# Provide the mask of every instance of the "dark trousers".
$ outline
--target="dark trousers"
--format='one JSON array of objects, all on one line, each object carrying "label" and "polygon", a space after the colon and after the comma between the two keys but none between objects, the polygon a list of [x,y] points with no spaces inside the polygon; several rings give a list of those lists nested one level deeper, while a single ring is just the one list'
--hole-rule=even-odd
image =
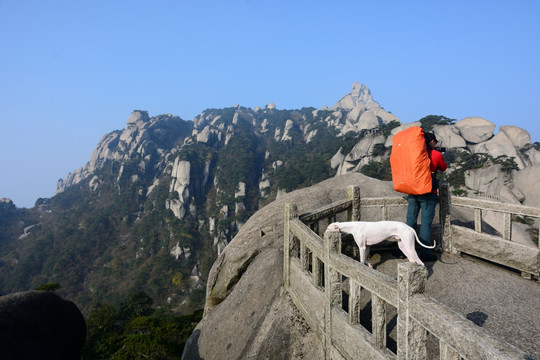
[{"label": "dark trousers", "polygon": [[[431,244],[431,226],[434,218],[437,199],[437,194],[429,193],[430,194],[418,195],[408,195],[407,225],[408,225],[414,228],[416,226],[419,213],[421,213],[421,223],[420,230],[418,234],[419,240],[424,244],[430,246]],[[430,253],[429,249],[421,248],[419,252],[426,253]]]}]

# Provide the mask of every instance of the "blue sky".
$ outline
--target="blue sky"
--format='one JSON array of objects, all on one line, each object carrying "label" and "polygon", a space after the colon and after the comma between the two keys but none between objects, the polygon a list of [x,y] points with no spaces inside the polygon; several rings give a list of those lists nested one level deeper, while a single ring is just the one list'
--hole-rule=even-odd
[{"label": "blue sky", "polygon": [[302,1],[260,0],[200,1],[0,0],[0,197],[10,197],[18,207],[32,207],[39,197],[50,197],[55,193],[57,180],[87,163],[100,138],[108,132],[124,128],[132,110],[147,110],[151,116],[168,113],[190,120],[207,108],[221,108],[238,104],[252,108],[274,102],[279,109],[331,106],[350,90],[354,81],[368,85],[375,100],[406,124],[431,114],[460,119],[469,116],[480,116],[498,125],[516,125],[529,131],[533,141],[540,141],[540,122],[538,116],[540,73],[540,0],[502,1]]}]

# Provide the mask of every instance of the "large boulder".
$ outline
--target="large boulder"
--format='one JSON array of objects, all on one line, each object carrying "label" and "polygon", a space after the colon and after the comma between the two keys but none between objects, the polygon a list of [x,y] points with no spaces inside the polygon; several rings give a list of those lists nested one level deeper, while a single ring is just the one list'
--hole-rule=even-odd
[{"label": "large boulder", "polygon": [[467,117],[455,123],[455,125],[459,130],[461,135],[467,142],[474,143],[479,143],[484,142],[488,140],[493,136],[493,132],[496,126],[496,125],[489,121],[480,117]]},{"label": "large boulder", "polygon": [[[367,136],[361,139],[346,156],[343,157],[341,162],[338,165],[337,175],[341,175],[346,173],[358,171],[360,169],[372,159],[372,155],[375,145],[385,143],[385,137],[381,135],[375,136]],[[337,154],[332,159],[331,163],[335,165],[335,163],[339,157],[340,149]]]},{"label": "large boulder", "polygon": [[461,136],[459,131],[455,125],[433,125],[433,132],[437,138],[440,143],[438,145],[449,149],[452,148],[466,148],[466,143],[462,136]]},{"label": "large boulder", "polygon": [[[490,199],[495,201],[499,200],[505,203],[520,204],[521,201],[530,195],[527,188],[516,188],[510,189],[505,183],[504,179],[506,176],[501,170],[501,166],[497,164],[484,168],[468,170],[465,173],[465,185],[470,189],[480,193],[479,196],[487,195]],[[483,231],[493,235],[504,233],[504,225],[503,214],[498,212],[487,211],[483,213],[482,219],[488,226]],[[534,246],[526,227],[521,224],[512,222],[512,241],[530,246]],[[529,175],[523,175],[524,181],[530,181]],[[540,185],[537,181],[536,186]],[[536,175],[532,174],[533,178]]]},{"label": "large boulder", "polygon": [[469,189],[491,196],[495,196],[502,201],[516,204],[520,203],[514,194],[506,185],[504,181],[505,177],[500,165],[496,164],[485,168],[473,169],[465,171],[465,184]]},{"label": "large boulder", "polygon": [[485,153],[489,154],[495,158],[499,156],[506,156],[509,158],[513,157],[519,169],[523,169],[525,165],[520,156],[511,138],[509,138],[505,132],[500,132],[489,140],[485,142],[475,145],[470,146],[471,151],[474,153]]},{"label": "large boulder", "polygon": [[79,359],[86,335],[86,324],[83,316],[75,304],[61,298],[52,292],[42,291],[29,291],[0,296],[0,359],[13,359],[68,360]]},{"label": "large boulder", "polygon": [[540,151],[539,151],[534,148],[531,148],[525,152],[525,154],[527,158],[530,165],[539,165],[540,163]]},{"label": "large boulder", "polygon": [[540,165],[533,165],[522,170],[516,173],[514,180],[514,187],[522,193],[525,197],[524,205],[535,207],[540,207]]},{"label": "large boulder", "polygon": [[499,131],[504,133],[511,141],[516,148],[522,148],[528,144],[531,144],[531,138],[529,133],[525,130],[516,126],[499,126]]}]

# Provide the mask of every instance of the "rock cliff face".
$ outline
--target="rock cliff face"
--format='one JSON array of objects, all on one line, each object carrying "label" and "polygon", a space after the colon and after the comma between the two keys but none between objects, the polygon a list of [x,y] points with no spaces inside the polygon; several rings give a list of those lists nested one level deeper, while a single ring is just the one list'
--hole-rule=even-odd
[{"label": "rock cliff face", "polygon": [[[126,122],[126,128],[120,131],[114,131],[103,136],[92,154],[89,162],[83,167],[67,175],[66,179],[59,180],[56,193],[60,193],[70,186],[78,183],[87,178],[91,178],[90,186],[95,192],[102,180],[98,173],[103,169],[112,166],[117,166],[116,173],[118,183],[122,178],[125,164],[135,162],[138,169],[137,174],[145,174],[149,168],[157,167],[158,172],[163,170],[163,165],[167,161],[163,158],[177,142],[181,142],[191,132],[191,124],[175,116],[169,115],[162,115],[150,118],[146,111],[133,111]],[[132,182],[137,179],[133,178]]]},{"label": "rock cliff face", "polygon": [[[292,187],[287,180],[279,182],[284,168],[292,166],[286,148],[306,146],[317,147],[323,137],[332,137],[336,144],[347,134],[370,131],[393,122],[400,123],[396,117],[382,109],[373,98],[367,86],[354,82],[352,91],[336,103],[332,109],[279,111],[274,104],[252,110],[238,105],[224,110],[208,109],[189,122],[170,115],[151,117],[144,111],[134,111],[127,120],[125,129],[111,132],[102,138],[86,165],[70,174],[58,183],[57,194],[84,181],[92,192],[99,193],[105,182],[109,186],[110,181],[104,174],[114,174],[113,182],[118,189],[128,186],[140,187],[140,201],[144,201],[160,183],[168,182],[169,194],[164,205],[180,220],[209,213],[207,225],[212,229],[215,246],[219,252],[241,225],[246,214],[252,213],[260,203],[264,203]],[[333,161],[338,174],[356,171],[371,160],[370,155],[375,145],[385,141],[385,137],[380,136],[365,136],[348,154],[336,153]],[[245,156],[234,159],[233,149],[252,152]],[[216,227],[211,224],[231,218],[226,226]],[[208,204],[207,199],[215,194],[214,204]]]},{"label": "rock cliff face", "polygon": [[[331,109],[312,110],[308,112],[287,112],[279,115],[274,104],[253,110],[236,105],[224,111],[208,109],[189,123],[171,115],[163,115],[151,118],[145,111],[134,111],[128,119],[125,130],[111,132],[102,138],[87,165],[71,173],[58,183],[57,193],[90,177],[89,187],[96,192],[103,179],[99,174],[101,169],[111,166],[115,167],[117,184],[121,181],[128,163],[137,170],[129,175],[128,184],[133,184],[143,176],[149,177],[142,195],[147,196],[161,180],[164,174],[170,175],[170,197],[165,206],[182,220],[187,214],[196,215],[203,199],[211,188],[215,187],[217,194],[224,191],[235,192],[241,185],[248,194],[253,187],[261,193],[261,200],[276,195],[281,186],[270,175],[287,159],[269,150],[270,142],[282,143],[309,144],[322,129],[335,129],[335,139],[345,138],[347,134],[363,134],[349,150],[339,149],[332,158],[330,163],[336,175],[360,171],[366,164],[383,159],[389,153],[373,155],[377,146],[391,147],[393,135],[399,131],[419,123],[401,124],[398,118],[386,111],[374,100],[368,87],[355,82],[351,91],[338,101]],[[451,125],[434,125],[433,132],[448,150],[463,151],[473,154],[485,153],[493,157],[504,156],[514,159],[519,171],[540,163],[540,151],[532,147],[530,136],[526,130],[513,126],[501,126],[500,131],[494,135],[495,124],[481,117],[467,117]],[[179,155],[184,150],[195,145],[219,151],[231,146],[230,141],[243,136],[256,137],[260,154],[254,160],[264,157],[265,164],[259,170],[253,162],[248,171],[258,171],[251,180],[241,179],[228,190],[218,184],[222,182],[216,175],[216,164],[207,153],[207,160],[188,158]],[[503,173],[496,167],[490,169],[490,175],[484,178],[485,170],[467,172],[467,186],[473,191],[496,194],[506,201],[523,202],[527,196],[513,187],[512,181],[516,172],[506,176],[504,184],[500,183]],[[219,209],[225,206],[235,209],[236,213],[250,207],[243,200],[234,204],[215,204]],[[381,127],[395,124],[390,134],[382,133]],[[540,206],[535,200],[529,199],[528,204]],[[496,186],[491,181],[495,178],[499,179]]]}]

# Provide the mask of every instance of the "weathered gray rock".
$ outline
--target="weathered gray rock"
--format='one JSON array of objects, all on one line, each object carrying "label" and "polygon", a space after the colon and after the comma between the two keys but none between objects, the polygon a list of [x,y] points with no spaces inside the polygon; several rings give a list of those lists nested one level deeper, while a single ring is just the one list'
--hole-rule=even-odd
[{"label": "weathered gray rock", "polygon": [[21,240],[29,236],[33,231],[38,229],[40,228],[40,224],[31,224],[33,225],[26,226],[23,230],[23,234],[21,234],[18,238],[18,240]]},{"label": "weathered gray rock", "polygon": [[[89,162],[84,166],[67,175],[65,179],[60,179],[57,184],[56,194],[63,192],[66,188],[78,183],[90,176],[93,176],[97,170],[101,168],[106,164],[113,161],[119,162],[132,160],[137,157],[148,160],[154,152],[162,154],[164,150],[158,147],[161,146],[168,147],[170,144],[165,140],[168,136],[168,130],[172,124],[182,127],[180,118],[173,116],[169,114],[151,118],[150,119],[146,111],[133,111],[127,121],[126,128],[120,131],[114,131],[108,134],[104,135],[93,152]],[[99,185],[99,181],[94,181],[91,185],[94,191]],[[141,172],[144,172],[144,162],[141,163]],[[167,130],[162,127],[167,127]]]},{"label": "weathered gray rock", "polygon": [[475,145],[470,146],[471,151],[474,153],[485,153],[489,154],[494,157],[502,156],[513,157],[520,170],[526,167],[511,139],[507,136],[505,132],[500,132],[489,140],[485,142]]},{"label": "weathered gray rock", "polygon": [[480,117],[467,117],[456,122],[455,125],[459,130],[461,135],[467,142],[474,143],[478,143],[486,141],[493,137],[493,132],[496,126],[496,125],[489,121]]},{"label": "weathered gray rock", "polygon": [[[400,122],[397,117],[381,108],[378,102],[374,101],[369,88],[365,85],[355,82],[350,93],[341,98],[332,108],[335,112],[334,114],[337,121],[333,125],[342,130],[340,134],[345,134],[350,131],[358,132],[362,130],[366,130],[373,129],[380,125],[393,121]],[[343,115],[335,115],[341,111],[345,111],[346,115],[344,124],[341,121]]]},{"label": "weathered gray rock", "polygon": [[[484,168],[469,170],[465,172],[465,185],[470,189],[480,193],[479,198],[483,195],[489,196],[492,201],[501,201],[507,203],[520,204],[524,197],[523,194],[515,189],[511,189],[506,185],[504,180],[506,177],[501,170],[498,164]],[[504,231],[504,222],[501,213],[497,213],[487,211],[483,213],[482,219],[493,231],[487,233],[496,234],[502,234]],[[512,223],[512,241],[526,245],[533,246],[534,244],[525,228],[516,223]]]},{"label": "weathered gray rock", "polygon": [[132,112],[127,121],[127,127],[135,126],[136,127],[143,125],[143,123],[149,120],[149,116],[147,112],[143,111],[139,111],[137,110]]},{"label": "weathered gray rock", "polygon": [[536,207],[540,207],[540,165],[533,165],[522,170],[516,173],[514,180],[514,187],[522,193],[525,197],[524,205]]},{"label": "weathered gray rock", "polygon": [[333,169],[335,169],[339,167],[342,163],[345,158],[346,155],[341,152],[342,150],[342,148],[340,148],[332,158],[330,164]]},{"label": "weathered gray rock", "polygon": [[527,156],[529,165],[536,165],[540,164],[540,151],[536,150],[535,148],[531,148],[525,152],[526,156]]},{"label": "weathered gray rock", "polygon": [[171,173],[170,193],[177,191],[179,198],[168,201],[166,205],[168,209],[172,210],[176,217],[180,219],[183,219],[189,209],[190,195],[189,187],[190,183],[190,170],[191,166],[190,161],[180,160],[180,158],[176,158]]},{"label": "weathered gray rock", "polygon": [[43,291],[29,291],[0,296],[0,359],[15,359],[68,360],[79,359],[86,335],[86,324],[84,318],[76,305],[69,301],[62,299],[54,293]]},{"label": "weathered gray rock", "polygon": [[290,119],[288,119],[283,130],[283,135],[280,140],[283,141],[291,140],[293,138],[289,135],[289,131],[293,128],[294,122]]},{"label": "weathered gray rock", "polygon": [[525,130],[516,126],[500,126],[498,131],[505,133],[506,135],[511,141],[516,148],[521,148],[528,144],[531,144],[531,138],[529,133]]},{"label": "weathered gray rock", "polygon": [[371,108],[370,111],[377,117],[381,119],[383,123],[389,123],[393,121],[395,121],[400,122],[398,118],[393,114],[383,109],[385,108],[380,107],[378,108]]},{"label": "weathered gray rock", "polygon": [[[505,181],[507,175],[502,172],[500,165],[497,164],[484,168],[469,170],[465,171],[465,185],[470,189],[479,193],[478,197],[487,196],[494,201],[501,201],[506,203],[519,204],[527,197],[522,193],[520,189],[515,187],[510,190]],[[486,211],[483,215],[483,221],[501,235],[504,231],[504,222],[501,213],[497,213]],[[513,222],[512,227],[512,241],[526,245],[534,245],[526,229],[519,224]],[[496,234],[495,231],[490,234]]]},{"label": "weathered gray rock", "polygon": [[196,137],[197,142],[204,143],[208,143],[210,140],[211,131],[209,126],[205,126],[201,132],[197,132]]},{"label": "weathered gray rock", "polygon": [[[346,173],[358,171],[363,166],[370,161],[375,145],[385,143],[385,137],[381,135],[375,136],[367,136],[361,139],[346,156],[342,159],[341,163],[338,164],[337,175],[341,175]],[[333,160],[334,166],[339,158],[340,150],[334,157]]]},{"label": "weathered gray rock", "polygon": [[465,185],[472,190],[486,195],[495,196],[499,199],[506,202],[518,204],[520,203],[519,201],[512,192],[506,185],[504,180],[505,176],[501,170],[501,166],[497,164],[488,167],[476,169],[468,170],[465,173]]},{"label": "weathered gray rock", "polygon": [[449,149],[456,148],[466,148],[466,143],[458,129],[455,125],[433,125],[433,132],[437,138],[439,142],[438,146],[445,147]]},{"label": "weathered gray rock", "polygon": [[349,122],[345,125],[343,129],[343,133],[347,133],[349,131],[353,131],[358,132],[362,130],[371,129],[375,128],[381,124],[379,119],[373,112],[369,111],[363,111],[359,108],[355,108],[349,113],[348,118]]},{"label": "weathered gray rock", "polygon": [[380,107],[379,103],[375,102],[372,97],[371,93],[369,89],[366,85],[361,84],[354,81],[351,92],[347,94],[338,101],[331,109],[340,109],[338,108],[348,109],[352,110],[359,107],[366,109],[374,108],[378,108]]}]

